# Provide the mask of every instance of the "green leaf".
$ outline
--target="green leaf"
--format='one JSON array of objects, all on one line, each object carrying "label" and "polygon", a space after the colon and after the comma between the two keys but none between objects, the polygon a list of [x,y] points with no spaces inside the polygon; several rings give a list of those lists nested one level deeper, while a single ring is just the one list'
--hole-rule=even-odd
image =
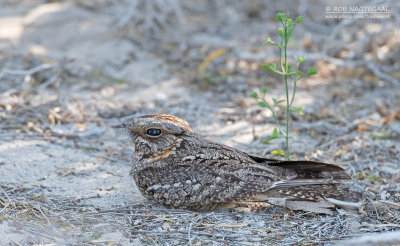
[{"label": "green leaf", "polygon": [[310,76],[318,73],[318,71],[315,67],[311,67],[311,69],[310,67],[307,73],[307,75],[309,75]]},{"label": "green leaf", "polygon": [[123,84],[127,82],[123,79],[120,79],[111,77],[107,77],[109,81],[114,83],[121,84]]},{"label": "green leaf", "polygon": [[275,150],[271,151],[271,154],[285,156],[285,154],[283,150]]},{"label": "green leaf", "polygon": [[299,16],[296,18],[296,22],[297,24],[302,23],[303,19],[303,16]]},{"label": "green leaf", "polygon": [[273,101],[275,106],[276,106],[282,102],[286,101],[284,100],[278,100],[280,101],[276,100],[278,99],[272,98]]},{"label": "green leaf", "polygon": [[273,136],[266,138],[268,139],[263,140],[263,143],[268,144],[271,140],[275,139],[280,138],[278,129],[276,128],[274,128],[273,132]]},{"label": "green leaf", "polygon": [[[277,138],[287,139],[286,138],[286,136],[282,135]],[[295,136],[290,136],[289,134],[288,138],[296,139],[295,138]]]},{"label": "green leaf", "polygon": [[251,97],[256,99],[257,97],[258,99],[258,94],[255,92],[250,95]]},{"label": "green leaf", "polygon": [[103,235],[100,233],[94,233],[91,237],[94,239],[98,239]]},{"label": "green leaf", "polygon": [[279,28],[278,33],[281,38],[284,39],[284,30],[281,28]]},{"label": "green leaf", "polygon": [[303,115],[302,109],[303,111],[304,107],[299,107],[295,109],[294,112],[300,115]]},{"label": "green leaf", "polygon": [[287,39],[289,40],[292,35],[293,29],[295,27],[292,26],[290,27],[288,27],[287,30]]},{"label": "green leaf", "polygon": [[262,67],[262,68],[266,70],[275,71],[276,71],[276,64],[269,65],[265,64],[264,64],[260,66]]},{"label": "green leaf", "polygon": [[285,16],[285,14],[283,13],[277,13],[275,17],[277,21],[280,21],[284,20]]},{"label": "green leaf", "polygon": [[271,44],[275,44],[270,38],[269,36],[267,40],[268,41],[263,42],[263,45]]},{"label": "green leaf", "polygon": [[297,70],[296,73],[301,76],[304,76],[307,75],[303,72],[299,70]]},{"label": "green leaf", "polygon": [[273,137],[278,138],[279,137],[279,133],[277,128],[275,127],[273,131]]},{"label": "green leaf", "polygon": [[370,137],[374,140],[387,140],[391,139],[391,134],[371,134]]},{"label": "green leaf", "polygon": [[263,140],[262,142],[265,144],[267,144],[272,140],[277,139],[277,137],[271,136],[272,137],[268,137],[268,138]]},{"label": "green leaf", "polygon": [[263,94],[266,94],[268,90],[269,89],[265,87],[263,88],[262,89]]},{"label": "green leaf", "polygon": [[264,102],[259,102],[258,105],[259,106],[262,108],[266,108],[267,106],[268,105]]},{"label": "green leaf", "polygon": [[101,76],[101,74],[99,70],[95,69],[94,68],[91,72],[91,77],[92,75],[93,79],[99,79]]},{"label": "green leaf", "polygon": [[287,73],[290,73],[291,71],[291,67],[292,66],[288,65],[288,69]]},{"label": "green leaf", "polygon": [[375,181],[375,182],[381,179],[379,176],[373,174],[373,175],[368,176],[368,179],[372,180],[370,181]]}]

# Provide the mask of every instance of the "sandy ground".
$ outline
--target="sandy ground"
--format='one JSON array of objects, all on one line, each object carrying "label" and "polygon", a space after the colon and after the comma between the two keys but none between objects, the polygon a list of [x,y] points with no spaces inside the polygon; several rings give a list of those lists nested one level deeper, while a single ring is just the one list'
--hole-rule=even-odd
[{"label": "sandy ground", "polygon": [[[73,245],[194,245],[329,244],[368,233],[398,230],[400,226],[399,213],[400,188],[399,184],[400,136],[400,65],[397,59],[400,55],[399,5],[392,4],[392,18],[388,20],[336,22],[324,19],[325,2],[297,4],[251,1],[247,4],[197,3],[177,4],[172,0],[163,2],[168,8],[147,10],[166,21],[160,25],[146,19],[150,12],[134,12],[143,7],[143,1],[120,3],[100,1],[72,1],[45,3],[41,1],[5,1],[0,3],[0,181],[0,245],[44,245],[48,244]],[[271,156],[270,151],[285,146],[279,140],[266,145],[260,141],[270,135],[274,126],[269,113],[262,110],[249,95],[263,86],[269,87],[272,96],[283,97],[283,88],[280,79],[258,68],[265,58],[277,59],[273,49],[261,46],[268,32],[275,39],[277,23],[273,21],[274,14],[281,9],[308,16],[295,34],[300,42],[291,44],[292,53],[310,58],[306,65],[319,67],[320,75],[300,82],[295,105],[306,107],[304,116],[296,116],[293,123],[294,138],[292,145],[294,159],[314,159],[341,164],[354,178],[354,183],[372,189],[371,201],[376,202],[376,208],[357,215],[340,214],[324,215],[292,211],[273,206],[250,207],[237,211],[196,212],[165,209],[142,197],[129,174],[129,159],[134,150],[125,136],[111,127],[129,117],[150,113],[167,113],[186,119],[193,128],[209,138],[254,154]],[[223,50],[222,55],[209,62],[201,75],[197,72],[208,56],[217,50]]]}]

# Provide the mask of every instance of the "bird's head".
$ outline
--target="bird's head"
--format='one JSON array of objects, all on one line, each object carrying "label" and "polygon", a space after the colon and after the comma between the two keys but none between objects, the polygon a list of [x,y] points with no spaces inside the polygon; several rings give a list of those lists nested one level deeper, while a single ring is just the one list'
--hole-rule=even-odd
[{"label": "bird's head", "polygon": [[116,126],[116,128],[123,128],[126,130],[135,146],[135,152],[138,154],[144,155],[150,158],[161,155],[167,155],[170,151],[174,151],[180,144],[183,135],[189,134],[194,132],[189,126],[187,122],[174,116],[163,114],[155,114],[151,115],[148,115],[132,118],[124,122],[122,125]]}]

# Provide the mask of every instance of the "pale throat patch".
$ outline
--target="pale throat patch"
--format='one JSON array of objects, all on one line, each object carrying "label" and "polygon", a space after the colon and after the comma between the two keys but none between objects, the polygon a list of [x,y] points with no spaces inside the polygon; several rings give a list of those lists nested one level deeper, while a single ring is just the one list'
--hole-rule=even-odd
[{"label": "pale throat patch", "polygon": [[156,161],[160,159],[163,159],[169,156],[170,155],[175,154],[175,150],[179,147],[182,141],[182,139],[179,139],[179,138],[175,140],[167,149],[153,153],[150,157],[145,160],[148,162],[152,162]]}]

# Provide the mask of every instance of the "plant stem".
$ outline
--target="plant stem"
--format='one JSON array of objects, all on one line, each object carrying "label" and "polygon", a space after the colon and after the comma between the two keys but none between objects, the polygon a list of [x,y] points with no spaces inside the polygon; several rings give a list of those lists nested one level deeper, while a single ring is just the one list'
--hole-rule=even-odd
[{"label": "plant stem", "polygon": [[[282,47],[284,43],[284,42],[283,38],[279,47],[279,56],[281,69],[284,74],[285,72],[285,71],[282,59]],[[282,22],[281,20],[281,24],[284,26],[283,20]]]},{"label": "plant stem", "polygon": [[284,74],[284,71],[285,73],[283,64],[282,59],[282,44],[279,48],[279,56],[281,69]]},{"label": "plant stem", "polygon": [[290,100],[289,96],[288,79],[288,73],[287,52],[287,42],[288,44],[287,35],[287,27],[285,23],[284,28],[284,44],[285,42],[284,49],[284,53],[285,57],[284,61],[285,69],[285,73],[284,80],[285,78],[286,98],[287,105],[286,110],[286,132],[285,136],[286,140],[287,159],[290,160],[290,156],[289,139],[289,134],[290,114]]},{"label": "plant stem", "polygon": [[276,125],[278,129],[281,134],[286,135],[284,131],[282,129],[280,125],[277,117],[275,112],[271,107],[270,110],[272,112],[274,121],[275,121],[275,125]]},{"label": "plant stem", "polygon": [[294,81],[293,92],[291,100],[289,107],[291,108],[292,107],[292,103],[293,103],[296,91],[297,82],[298,78],[296,77],[295,76]]}]

